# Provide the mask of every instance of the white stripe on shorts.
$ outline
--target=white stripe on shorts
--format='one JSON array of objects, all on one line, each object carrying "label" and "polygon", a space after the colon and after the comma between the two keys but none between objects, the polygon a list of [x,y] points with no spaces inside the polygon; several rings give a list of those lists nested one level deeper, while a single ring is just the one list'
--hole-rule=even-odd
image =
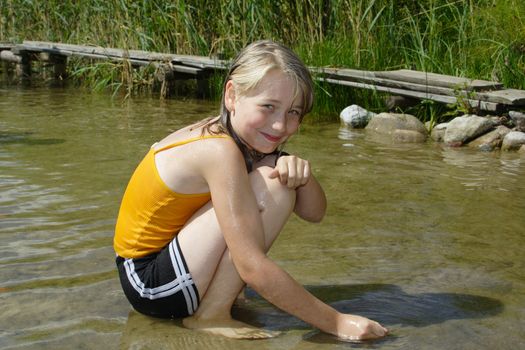
[{"label": "white stripe on shorts", "polygon": [[125,259],[124,265],[128,279],[133,288],[138,292],[141,297],[153,300],[169,296],[181,291],[185,297],[189,315],[193,314],[197,307],[197,297],[192,287],[193,281],[190,274],[185,270],[180,253],[175,245],[175,240],[170,243],[169,250],[172,263],[176,278],[173,280],[161,286],[147,289],[136,272],[134,264],[132,259]]},{"label": "white stripe on shorts", "polygon": [[177,276],[181,275],[184,276],[189,276],[191,278],[180,281],[181,285],[181,289],[185,298],[188,309],[188,314],[191,315],[193,314],[197,307],[197,298],[194,291],[191,287],[193,283],[191,277],[186,271],[184,267],[180,253],[176,246],[176,239],[174,239],[169,246],[170,257],[173,265],[174,270]]}]

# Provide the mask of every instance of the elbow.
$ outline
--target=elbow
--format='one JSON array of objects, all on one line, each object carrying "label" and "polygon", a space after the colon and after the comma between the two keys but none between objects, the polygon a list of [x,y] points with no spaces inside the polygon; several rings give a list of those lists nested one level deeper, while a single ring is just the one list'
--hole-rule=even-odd
[{"label": "elbow", "polygon": [[241,278],[244,282],[248,286],[256,291],[259,291],[263,285],[262,280],[257,272],[252,272],[254,273],[245,274],[241,275]]},{"label": "elbow", "polygon": [[314,213],[311,215],[303,217],[303,219],[311,223],[320,223],[323,219],[325,215],[325,211],[321,211],[323,212],[315,213]]},{"label": "elbow", "polygon": [[322,201],[324,202],[318,203],[314,206],[302,205],[304,206],[296,206],[295,213],[302,219],[312,223],[320,223],[323,219],[326,213],[326,201]]},{"label": "elbow", "polygon": [[324,212],[319,215],[310,217],[307,221],[311,222],[312,223],[320,223],[324,217],[325,216],[325,212]]},{"label": "elbow", "polygon": [[258,293],[262,296],[266,298],[267,294],[273,292],[271,291],[272,279],[268,276],[275,276],[275,264],[267,257],[265,256],[260,259],[253,259],[251,264],[245,265],[242,269],[238,271],[241,278],[247,285]]},{"label": "elbow", "polygon": [[240,277],[245,283],[256,290],[259,289],[258,288],[264,280],[264,259],[267,258],[262,256],[258,258],[253,257],[250,259],[239,264],[235,264]]}]

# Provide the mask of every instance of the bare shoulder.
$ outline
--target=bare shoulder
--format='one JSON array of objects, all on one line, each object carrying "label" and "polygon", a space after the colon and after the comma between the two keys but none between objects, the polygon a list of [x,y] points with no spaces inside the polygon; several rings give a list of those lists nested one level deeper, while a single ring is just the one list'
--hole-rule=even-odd
[{"label": "bare shoulder", "polygon": [[217,135],[203,134],[201,130],[180,129],[153,146],[156,151],[155,160],[158,172],[161,178],[169,188],[176,192],[183,193],[201,193],[209,191],[210,179],[216,179],[221,183],[221,176],[230,176],[241,171],[244,166],[244,161],[241,153],[234,141],[227,135]]},{"label": "bare shoulder", "polygon": [[243,156],[235,142],[231,137],[216,137],[212,138],[207,138],[201,141],[199,146],[201,146],[199,152],[201,161],[198,162],[204,174],[211,172],[215,173],[219,170],[225,172],[245,167]]}]

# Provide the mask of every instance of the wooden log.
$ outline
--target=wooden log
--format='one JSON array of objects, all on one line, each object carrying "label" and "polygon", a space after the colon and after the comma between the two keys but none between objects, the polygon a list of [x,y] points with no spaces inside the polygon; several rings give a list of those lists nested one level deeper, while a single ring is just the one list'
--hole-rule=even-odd
[{"label": "wooden log", "polygon": [[[431,100],[442,103],[451,104],[457,103],[457,99],[453,96],[449,96],[436,94],[419,92],[381,86],[377,86],[369,84],[342,80],[338,80],[327,78],[317,78],[318,80],[336,84],[379,91],[399,95],[413,97],[420,99],[424,99]],[[493,112],[502,112],[505,108],[503,104],[478,100],[464,99],[473,108],[477,108],[481,110]]]}]

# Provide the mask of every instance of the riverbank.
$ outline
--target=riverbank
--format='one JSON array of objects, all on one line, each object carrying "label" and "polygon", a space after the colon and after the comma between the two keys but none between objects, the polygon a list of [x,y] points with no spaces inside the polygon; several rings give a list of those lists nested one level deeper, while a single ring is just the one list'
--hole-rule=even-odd
[{"label": "riverbank", "polygon": [[[183,1],[175,3],[93,1],[91,5],[79,6],[58,1],[30,2],[11,0],[0,5],[0,41],[17,43],[23,40],[39,40],[174,53],[213,56],[228,59],[249,42],[262,38],[272,38],[291,46],[309,66],[348,67],[367,70],[387,70],[407,68],[423,71],[497,81],[510,88],[525,89],[525,23],[519,19],[525,18],[525,3],[518,0],[496,0],[491,2],[438,0],[428,0],[415,3],[391,0],[322,2],[252,3],[235,0],[190,5]],[[327,118],[333,120],[347,104],[356,103],[378,112],[385,109],[383,94],[317,83],[315,111],[319,119]],[[98,89],[108,88],[116,93],[129,94],[129,85],[123,84],[125,66],[94,62],[87,69],[84,62],[72,63],[71,72],[79,84]],[[432,114],[440,116],[450,111],[444,105],[424,105],[409,111],[425,122]],[[148,91],[151,71],[143,71],[130,78],[135,82],[131,93]],[[222,79],[218,78],[211,82],[211,90],[219,91]]]}]

